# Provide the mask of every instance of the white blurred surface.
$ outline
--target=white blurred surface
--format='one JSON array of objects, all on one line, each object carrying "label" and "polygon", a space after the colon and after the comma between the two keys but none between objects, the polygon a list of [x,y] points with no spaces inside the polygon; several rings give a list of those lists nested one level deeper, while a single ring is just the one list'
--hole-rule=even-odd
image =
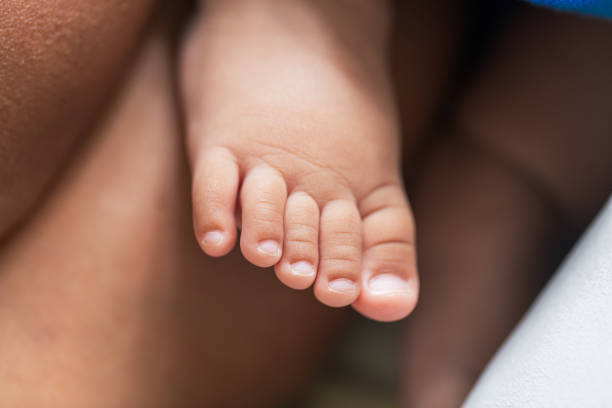
[{"label": "white blurred surface", "polygon": [[572,251],[529,311],[486,369],[464,404],[464,408],[531,407],[577,408],[612,407],[612,198]]}]

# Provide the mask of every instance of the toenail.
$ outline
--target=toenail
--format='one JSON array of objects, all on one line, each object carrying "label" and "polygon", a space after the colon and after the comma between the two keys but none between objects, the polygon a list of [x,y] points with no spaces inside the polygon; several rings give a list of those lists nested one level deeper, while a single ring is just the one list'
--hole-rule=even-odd
[{"label": "toenail", "polygon": [[258,246],[258,251],[265,254],[277,256],[280,256],[281,250],[280,251],[280,246],[276,241],[270,240],[264,240],[266,241],[261,241]]},{"label": "toenail", "polygon": [[309,276],[314,275],[315,272],[314,267],[311,263],[304,261],[297,261],[299,262],[291,263],[290,268],[291,272],[295,275],[305,276]]},{"label": "toenail", "polygon": [[203,242],[206,244],[211,244],[215,245],[220,244],[223,240],[225,236],[224,232],[217,230],[206,232],[203,238]]},{"label": "toenail", "polygon": [[408,282],[396,275],[388,273],[377,275],[370,279],[368,283],[368,287],[372,293],[379,294],[385,294],[404,293],[410,290]]},{"label": "toenail", "polygon": [[329,290],[335,292],[348,293],[352,293],[357,291],[357,284],[353,281],[349,279],[343,278],[339,278],[341,279],[336,279],[329,282],[328,285]]}]

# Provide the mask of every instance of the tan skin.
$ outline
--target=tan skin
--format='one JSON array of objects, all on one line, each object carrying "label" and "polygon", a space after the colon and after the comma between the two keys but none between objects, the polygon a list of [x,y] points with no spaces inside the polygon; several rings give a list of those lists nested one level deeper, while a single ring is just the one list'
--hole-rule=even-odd
[{"label": "tan skin", "polygon": [[2,59],[0,65],[0,161],[0,235],[1,238],[31,210],[42,194],[54,181],[61,166],[65,163],[79,136],[91,125],[120,70],[133,50],[151,12],[155,0],[136,0],[128,2],[113,0],[100,2],[79,0],[62,1],[61,6],[46,0],[23,1],[7,0],[0,3],[0,52]]},{"label": "tan skin", "polygon": [[[12,42],[25,42],[29,47],[9,52],[0,71],[3,107],[0,133],[6,160],[0,161],[2,226],[5,242],[0,255],[0,346],[2,353],[0,405],[91,406],[93,402],[107,406],[164,406],[197,402],[209,406],[269,406],[288,399],[305,386],[341,330],[346,311],[332,310],[315,302],[311,293],[295,292],[281,286],[272,273],[251,267],[236,253],[217,262],[203,255],[193,237],[190,215],[187,166],[173,90],[174,47],[167,22],[157,21],[149,28],[137,54],[130,51],[138,42],[152,5],[146,1],[134,2],[117,18],[114,3],[75,1],[69,14],[42,2],[30,10],[16,2],[3,4],[3,17],[12,24],[10,35],[2,37],[2,49],[13,50]],[[58,25],[67,31],[53,44],[44,39],[54,37]],[[120,87],[110,86],[126,71],[130,72]],[[100,20],[112,25],[104,35],[99,35]],[[26,20],[17,18],[34,10],[40,13]],[[437,22],[435,12],[425,16]],[[105,97],[113,97],[103,110]],[[7,235],[20,222],[20,228]]]},{"label": "tan skin", "polygon": [[[209,406],[225,406],[228,394],[234,406],[244,406],[246,399],[267,406],[285,398],[313,368],[341,316],[317,305],[307,296],[282,290],[271,275],[248,267],[237,256],[218,263],[202,255],[192,238],[188,202],[188,180],[171,84],[169,44],[158,27],[150,33],[134,63],[129,77],[105,116],[34,217],[6,244],[0,258],[0,340],[3,352],[1,405],[96,406],[171,406],[196,401]],[[235,384],[240,384],[241,395],[235,396]],[[100,388],[113,391],[100,394]]]},{"label": "tan skin", "polygon": [[612,191],[612,143],[610,121],[612,107],[608,102],[612,89],[608,74],[612,68],[612,57],[608,51],[612,43],[612,25],[606,22],[524,7],[506,27],[494,53],[484,62],[482,73],[468,90],[459,108],[454,126],[448,129],[420,175],[413,201],[420,231],[419,249],[422,291],[420,305],[407,326],[405,374],[402,390],[404,404],[409,407],[441,408],[459,406],[480,372],[520,317],[546,279]]},{"label": "tan skin", "polygon": [[[58,31],[48,18],[16,19],[29,10],[16,2],[2,2],[0,17],[10,22],[11,34],[0,38],[0,50],[14,59],[3,59],[0,71],[0,147],[0,202],[5,243],[0,254],[0,348],[2,352],[0,405],[93,406],[170,406],[196,402],[205,406],[268,406],[287,400],[306,384],[341,330],[344,313],[319,306],[309,294],[284,289],[269,272],[250,267],[236,254],[217,262],[203,256],[192,236],[187,171],[174,95],[172,73],[173,45],[164,24],[155,23],[136,54],[129,52],[152,9],[147,1],[131,2],[128,11],[117,18],[109,2],[73,2],[73,11],[93,11],[81,21],[54,8],[39,6],[75,32],[82,42],[59,41],[54,48],[44,45]],[[416,76],[402,86],[412,91],[415,100],[427,100],[429,108],[416,105],[406,115],[428,116],[436,100],[429,92],[444,82],[444,72],[422,69],[433,77]],[[438,338],[449,339],[436,349],[470,355],[449,335],[445,319],[435,312],[424,313],[421,321],[431,321],[431,328],[418,331],[425,337],[416,342],[430,345],[426,332],[439,332]],[[458,377],[468,385],[488,354],[461,365]],[[513,316],[498,331],[481,335],[485,350],[494,349],[499,334],[509,330]],[[421,23],[427,18],[437,25],[444,13],[416,8],[412,18]],[[449,54],[429,55],[415,69],[449,63]],[[416,399],[418,378],[437,379],[416,370],[407,389]],[[95,36],[96,18],[113,25],[109,35]],[[421,193],[424,208],[436,208],[426,204],[449,200],[436,194]],[[445,359],[417,361],[416,367],[443,367]],[[124,68],[131,70],[122,86],[109,86]],[[105,110],[100,109],[108,90],[116,94]],[[11,44],[22,41],[30,44],[17,54]],[[6,232],[21,220],[23,224],[9,237]],[[24,66],[19,53],[32,58]],[[455,398],[470,386],[461,384]],[[82,133],[93,122],[96,129]],[[405,125],[408,135],[417,131]],[[407,49],[420,47],[409,41]],[[60,177],[53,176],[65,165]],[[468,313],[457,318],[472,319]]]}]

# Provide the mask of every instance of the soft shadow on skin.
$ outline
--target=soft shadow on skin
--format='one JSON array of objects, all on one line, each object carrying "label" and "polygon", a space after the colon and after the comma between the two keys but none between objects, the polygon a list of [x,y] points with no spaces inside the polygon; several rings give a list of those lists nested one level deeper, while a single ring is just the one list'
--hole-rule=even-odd
[{"label": "soft shadow on skin", "polygon": [[124,68],[131,57],[153,8],[154,0],[119,1],[70,0],[59,3],[42,0],[26,1],[3,0],[0,5],[0,212],[0,241],[25,217],[32,212],[37,203],[50,189],[75,149],[79,138],[93,128],[92,124],[100,114]]},{"label": "soft shadow on skin", "polygon": [[271,406],[289,398],[307,384],[343,326],[344,311],[333,311],[317,304],[310,293],[283,289],[271,271],[247,267],[245,261],[235,256],[215,261],[203,255],[193,237],[188,193],[189,179],[176,107],[168,96],[174,92],[169,84],[168,39],[158,32],[149,35],[144,50],[135,57],[136,63],[97,125],[96,135],[87,138],[44,204],[3,249],[0,255],[1,285],[0,351],[9,378],[0,382],[2,405],[12,406],[11,401],[66,401],[83,407],[109,400],[108,406],[194,406]]}]

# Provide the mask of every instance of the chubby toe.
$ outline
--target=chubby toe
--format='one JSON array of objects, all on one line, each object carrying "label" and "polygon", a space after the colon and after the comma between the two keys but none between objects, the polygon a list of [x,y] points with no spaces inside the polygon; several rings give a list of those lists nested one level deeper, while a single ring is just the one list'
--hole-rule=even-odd
[{"label": "chubby toe", "polygon": [[266,166],[261,166],[250,170],[244,179],[240,194],[242,231],[240,243],[242,253],[248,261],[259,267],[269,267],[276,264],[281,259],[284,229],[283,225],[285,204],[287,196],[287,188],[283,177],[278,171]]},{"label": "chubby toe", "polygon": [[361,274],[362,289],[359,297],[353,305],[355,309],[365,316],[378,321],[392,321],[401,319],[411,313],[417,303],[419,286],[414,243],[414,225],[409,206],[402,189],[398,186],[388,186],[372,193],[361,203],[361,212],[366,215],[363,220],[363,233],[364,245],[363,266]]},{"label": "chubby toe", "polygon": [[318,204],[311,196],[303,192],[294,192],[288,197],[285,210],[283,256],[280,262],[275,267],[276,274],[280,281],[289,287],[296,289],[305,289],[311,286],[315,279],[318,265],[319,215]]},{"label": "chubby toe", "polygon": [[359,295],[362,252],[361,219],[356,206],[353,202],[346,200],[335,200],[326,204],[322,210],[320,222],[320,256],[319,269],[314,288],[315,296],[324,304],[334,307],[340,307],[352,304]]},{"label": "chubby toe", "polygon": [[192,189],[193,221],[196,237],[203,251],[212,256],[221,256],[226,254],[233,248],[236,239],[235,210],[239,181],[239,169],[235,159],[228,150],[221,148],[206,149],[195,162]]}]

